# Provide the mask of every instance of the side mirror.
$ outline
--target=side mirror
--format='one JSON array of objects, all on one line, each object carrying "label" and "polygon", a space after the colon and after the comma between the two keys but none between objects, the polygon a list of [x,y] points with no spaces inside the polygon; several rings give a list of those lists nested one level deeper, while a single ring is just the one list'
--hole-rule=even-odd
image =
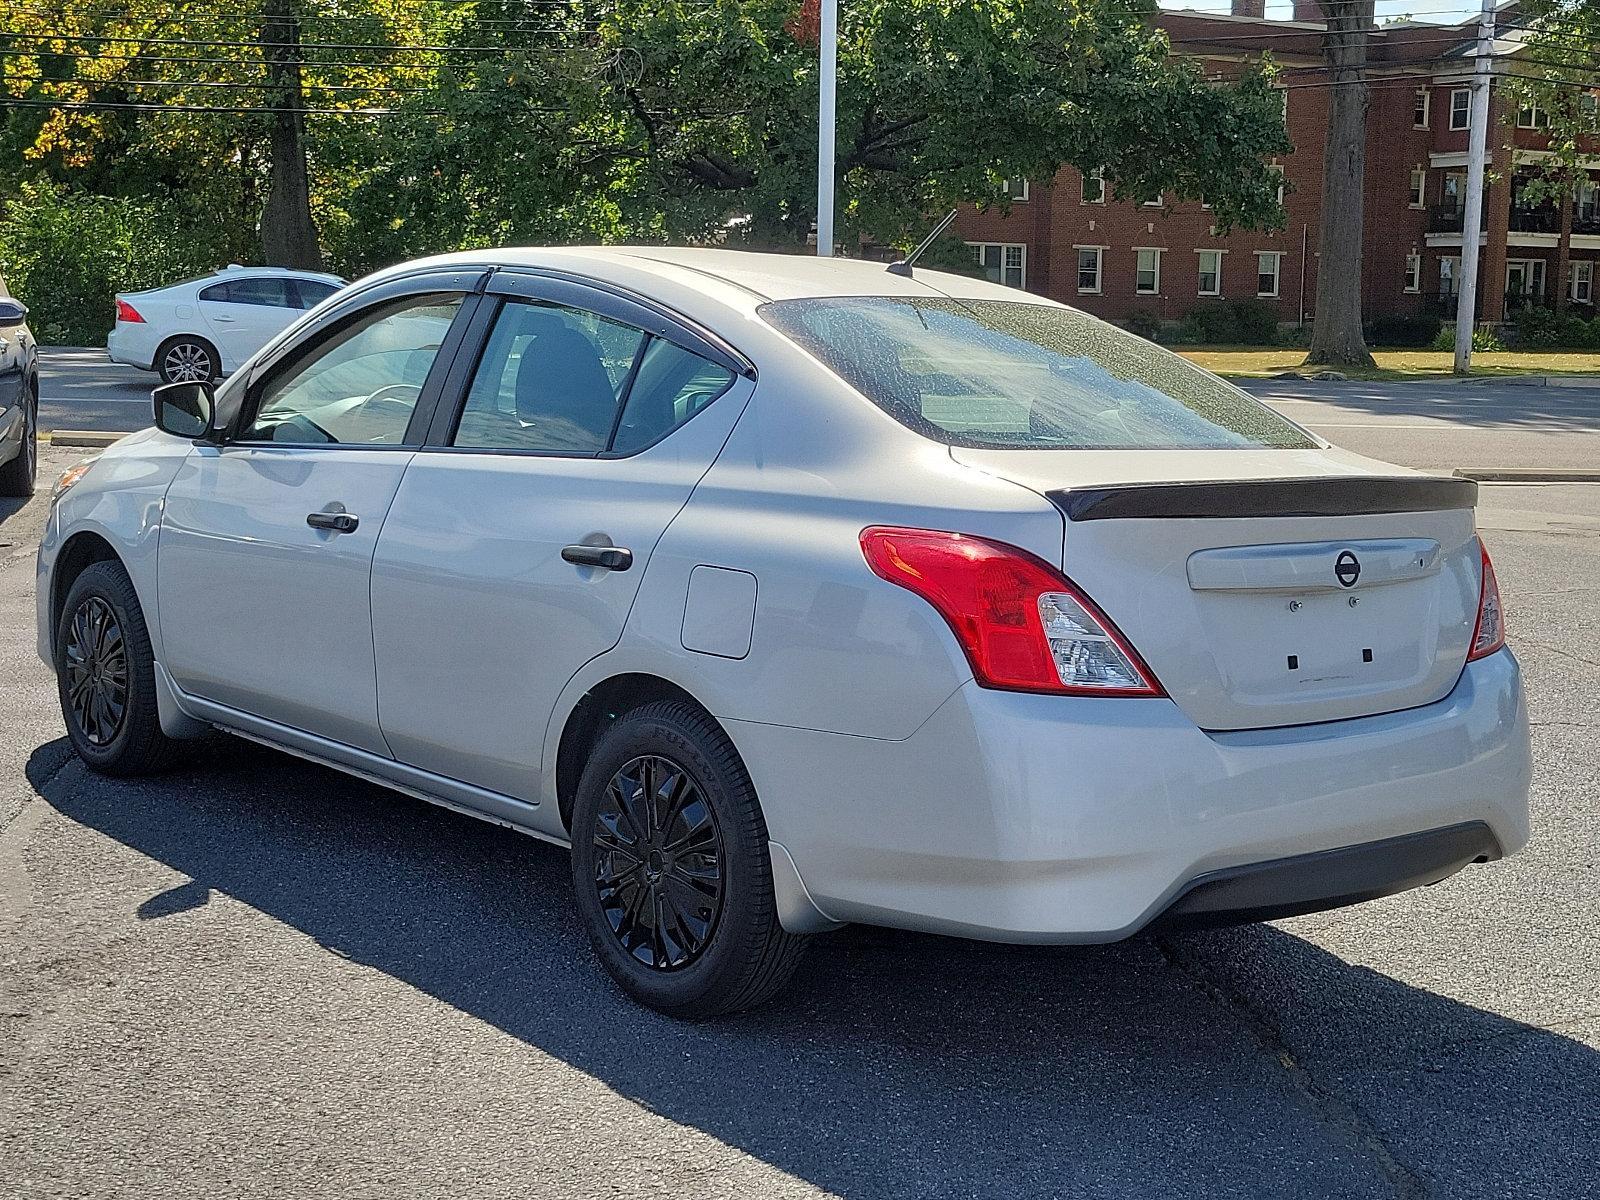
[{"label": "side mirror", "polygon": [[161,430],[175,436],[192,439],[203,439],[211,437],[215,413],[213,392],[210,384],[203,382],[177,382],[155,388],[152,393],[155,425]]},{"label": "side mirror", "polygon": [[26,306],[14,298],[8,297],[0,297],[0,328],[10,328],[18,326],[24,323],[29,311]]}]

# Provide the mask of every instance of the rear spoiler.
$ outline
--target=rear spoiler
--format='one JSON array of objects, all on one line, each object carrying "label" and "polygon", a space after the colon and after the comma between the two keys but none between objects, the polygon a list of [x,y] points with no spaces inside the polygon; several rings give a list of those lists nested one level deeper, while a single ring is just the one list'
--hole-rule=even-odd
[{"label": "rear spoiler", "polygon": [[1331,478],[1272,479],[1125,485],[1051,491],[1045,495],[1072,521],[1164,518],[1328,517],[1466,509],[1475,507],[1478,485],[1472,480],[1434,476],[1391,477],[1348,476]]}]

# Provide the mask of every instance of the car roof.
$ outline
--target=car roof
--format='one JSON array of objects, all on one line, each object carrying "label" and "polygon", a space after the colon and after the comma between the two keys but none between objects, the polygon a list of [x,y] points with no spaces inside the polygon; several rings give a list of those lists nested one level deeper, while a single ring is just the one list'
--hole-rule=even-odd
[{"label": "car roof", "polygon": [[248,277],[278,277],[315,280],[343,285],[346,281],[340,277],[329,273],[272,266],[249,266],[235,263],[231,263],[201,278]]},{"label": "car roof", "polygon": [[427,267],[473,266],[516,267],[568,270],[605,281],[638,284],[642,275],[676,286],[714,281],[741,291],[751,304],[772,300],[822,297],[873,296],[933,297],[939,295],[1052,304],[1043,298],[979,279],[919,268],[909,277],[889,271],[885,262],[801,254],[784,254],[730,249],[653,246],[513,247],[464,252],[402,264],[378,273],[382,276]]}]

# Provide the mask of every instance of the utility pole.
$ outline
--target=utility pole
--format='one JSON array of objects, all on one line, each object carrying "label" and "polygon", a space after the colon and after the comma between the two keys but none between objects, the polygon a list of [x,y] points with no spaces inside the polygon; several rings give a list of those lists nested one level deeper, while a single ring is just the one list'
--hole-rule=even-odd
[{"label": "utility pole", "polygon": [[1468,170],[1462,240],[1461,273],[1455,329],[1454,374],[1470,374],[1472,346],[1477,301],[1485,174],[1495,33],[1495,0],[1482,0],[1470,110]]},{"label": "utility pole", "polygon": [[832,256],[834,240],[834,214],[837,62],[838,36],[838,0],[820,0],[820,73],[817,197],[817,255],[824,257]]}]

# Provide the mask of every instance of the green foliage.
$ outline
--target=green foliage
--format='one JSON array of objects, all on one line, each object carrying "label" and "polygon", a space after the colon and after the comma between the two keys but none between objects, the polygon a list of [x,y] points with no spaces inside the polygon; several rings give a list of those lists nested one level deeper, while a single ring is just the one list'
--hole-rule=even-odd
[{"label": "green foliage", "polygon": [[[1472,348],[1474,352],[1496,352],[1503,351],[1507,348],[1494,331],[1486,328],[1475,328],[1472,338]],[[1455,328],[1453,322],[1442,325],[1434,339],[1431,348],[1436,351],[1454,352],[1456,344]]]},{"label": "green foliage", "polygon": [[1559,314],[1549,309],[1530,307],[1518,311],[1513,318],[1515,344],[1521,350],[1600,350],[1600,314],[1589,319],[1572,310]]},{"label": "green foliage", "polygon": [[1373,318],[1368,335],[1369,344],[1381,347],[1426,347],[1432,345],[1441,332],[1441,319],[1436,316],[1387,314]]},{"label": "green foliage", "polygon": [[111,298],[115,292],[167,284],[225,263],[223,246],[206,240],[215,227],[195,227],[178,203],[128,200],[64,192],[42,185],[25,185],[20,196],[8,204],[0,221],[0,269],[11,291],[29,305],[37,337],[48,343],[100,345],[114,320]]},{"label": "green foliage", "polygon": [[1181,323],[1177,341],[1187,344],[1271,346],[1278,342],[1279,334],[1276,309],[1271,305],[1256,298],[1247,300],[1206,302],[1196,307]]},{"label": "green foliage", "polygon": [[1150,341],[1157,341],[1163,329],[1163,323],[1160,317],[1152,311],[1140,309],[1130,312],[1125,322],[1125,326],[1129,331]]}]

